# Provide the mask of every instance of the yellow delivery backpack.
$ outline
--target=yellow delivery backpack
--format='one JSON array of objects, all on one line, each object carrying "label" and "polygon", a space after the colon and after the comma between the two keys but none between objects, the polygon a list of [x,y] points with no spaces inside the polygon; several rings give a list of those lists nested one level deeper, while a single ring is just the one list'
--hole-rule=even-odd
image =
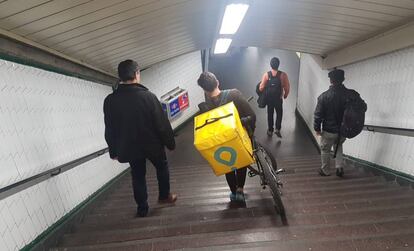
[{"label": "yellow delivery backpack", "polygon": [[216,108],[195,117],[194,144],[196,148],[209,163],[217,176],[228,173],[236,169],[248,166],[254,162],[253,158],[251,141],[246,130],[243,127],[240,120],[238,112],[233,102]]}]

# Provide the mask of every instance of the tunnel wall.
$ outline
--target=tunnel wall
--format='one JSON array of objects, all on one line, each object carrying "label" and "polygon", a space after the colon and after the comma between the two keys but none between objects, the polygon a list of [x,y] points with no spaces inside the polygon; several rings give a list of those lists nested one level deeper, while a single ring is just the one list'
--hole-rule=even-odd
[{"label": "tunnel wall", "polygon": [[141,72],[141,83],[147,87],[151,91],[156,94],[159,99],[164,94],[178,86],[187,90],[188,90],[190,106],[189,108],[185,110],[179,115],[171,121],[173,128],[175,128],[185,121],[191,118],[198,110],[198,103],[204,99],[204,94],[197,84],[197,80],[202,70],[201,54],[200,51],[196,51],[156,64]]},{"label": "tunnel wall", "polygon": [[[112,92],[111,87],[3,60],[0,60],[0,187],[2,188],[17,182],[107,147],[104,137],[104,130],[102,106],[104,97]],[[0,201],[0,250],[17,250],[28,244],[44,231],[86,199],[113,178],[125,170],[126,166],[114,162],[105,154],[63,173],[15,194]]]},{"label": "tunnel wall", "polygon": [[[345,71],[345,86],[357,90],[368,105],[365,123],[370,125],[414,129],[414,111],[413,107],[414,97],[414,48],[408,48],[342,67]],[[344,145],[344,153],[350,156],[410,175],[414,175],[414,138],[410,137],[363,131],[360,135],[353,139],[348,140]],[[313,132],[313,114],[318,96],[329,87],[328,71],[324,70],[320,67],[320,58],[302,53],[300,68],[299,88],[297,108],[306,121],[309,127]]]}]

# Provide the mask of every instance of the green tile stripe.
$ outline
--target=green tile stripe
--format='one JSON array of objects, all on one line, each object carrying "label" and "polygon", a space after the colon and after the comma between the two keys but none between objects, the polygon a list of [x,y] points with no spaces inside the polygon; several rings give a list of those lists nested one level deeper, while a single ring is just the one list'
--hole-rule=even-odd
[{"label": "green tile stripe", "polygon": [[383,166],[364,160],[352,156],[346,155],[343,157],[352,161],[363,165],[380,171],[384,173],[390,174],[395,176],[396,177],[403,179],[410,182],[414,182],[414,176],[413,176],[409,174],[398,171],[387,167]]}]

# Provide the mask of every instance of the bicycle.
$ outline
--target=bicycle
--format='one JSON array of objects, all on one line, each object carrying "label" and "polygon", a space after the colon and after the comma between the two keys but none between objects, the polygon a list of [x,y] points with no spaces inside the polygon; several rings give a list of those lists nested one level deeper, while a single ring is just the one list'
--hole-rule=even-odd
[{"label": "bicycle", "polygon": [[[260,183],[263,189],[266,189],[266,186],[269,186],[273,199],[275,205],[275,209],[277,213],[281,216],[283,222],[286,223],[286,212],[281,197],[282,193],[280,189],[284,186],[278,175],[286,171],[282,168],[278,169],[276,160],[269,150],[263,145],[257,141],[254,135],[253,131],[249,126],[245,126],[248,131],[250,137],[252,142],[253,154],[255,162],[257,168],[250,166],[248,167],[249,171],[248,173],[249,177],[260,176]],[[241,119],[244,125],[248,125],[249,117]]]}]

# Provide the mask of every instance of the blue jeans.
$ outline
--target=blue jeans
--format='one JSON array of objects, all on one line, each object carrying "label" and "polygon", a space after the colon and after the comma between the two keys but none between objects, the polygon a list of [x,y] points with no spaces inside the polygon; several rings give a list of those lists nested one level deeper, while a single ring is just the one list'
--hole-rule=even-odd
[{"label": "blue jeans", "polygon": [[140,207],[147,207],[148,205],[147,200],[148,198],[146,180],[146,160],[149,159],[156,169],[159,191],[159,199],[167,199],[169,195],[170,191],[169,170],[168,164],[165,152],[163,152],[156,155],[148,156],[145,158],[141,158],[134,161],[130,162],[131,169],[134,198],[139,208]]}]

